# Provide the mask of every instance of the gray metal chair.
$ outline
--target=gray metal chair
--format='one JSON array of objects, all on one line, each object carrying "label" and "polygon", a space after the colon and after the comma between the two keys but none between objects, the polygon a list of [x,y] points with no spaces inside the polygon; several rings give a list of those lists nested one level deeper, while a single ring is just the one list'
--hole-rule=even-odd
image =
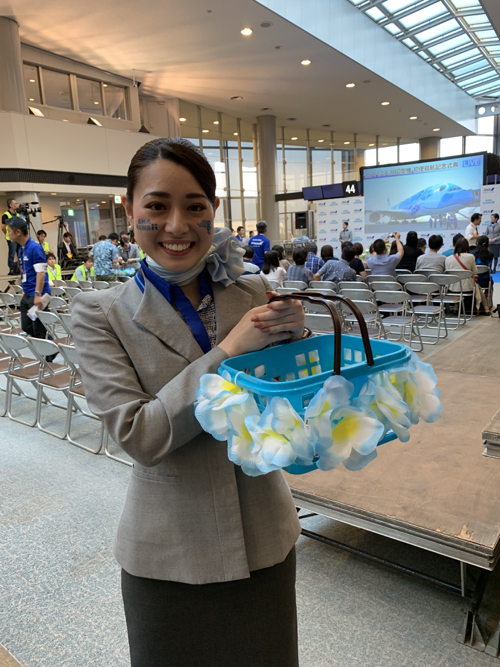
[{"label": "gray metal chair", "polygon": [[303,291],[296,288],[290,288],[280,287],[275,290],[278,294],[282,294],[293,293],[299,291]]},{"label": "gray metal chair", "polygon": [[460,326],[466,324],[464,297],[461,287],[462,283],[458,282],[461,291],[453,293],[449,291],[450,285],[457,285],[457,279],[455,275],[441,274],[433,274],[429,277],[429,281],[437,284],[440,288],[440,299],[445,307],[458,307],[456,318],[445,315],[447,323],[456,324],[455,326],[451,326],[450,330],[456,330]]},{"label": "gray metal chair", "polygon": [[[375,301],[356,300],[352,300],[361,312],[369,333],[373,337],[373,330],[370,330],[370,327],[375,326],[378,333],[377,338],[379,339],[383,336],[386,340],[387,336],[384,326],[383,321]],[[346,305],[341,303],[341,307],[344,317],[344,321],[349,328],[348,333],[355,335],[360,335],[357,319]]]},{"label": "gray metal chair", "polygon": [[67,285],[67,281],[63,280],[56,280],[58,279],[54,280],[54,284],[56,287],[60,287],[65,288]]},{"label": "gray metal chair", "polygon": [[4,322],[9,325],[14,332],[20,335],[23,334],[21,326],[21,316],[18,307],[18,301],[15,294],[3,293],[0,292],[0,304],[2,308]]},{"label": "gray metal chair", "polygon": [[373,283],[378,282],[395,282],[396,280],[395,276],[389,275],[371,275],[369,276],[368,276],[366,281],[374,290],[373,286]]},{"label": "gray metal chair", "polygon": [[371,301],[375,301],[375,294],[367,288],[363,289],[351,289],[343,288],[340,292],[341,295],[353,300]]},{"label": "gray metal chair", "polygon": [[363,290],[370,289],[369,284],[363,282],[363,283],[355,281],[340,281],[338,284],[338,289],[340,292],[344,289],[348,289]]},{"label": "gray metal chair", "polygon": [[[444,339],[448,336],[448,332],[442,297],[440,288],[436,283],[426,282],[408,282],[406,286],[408,293],[423,296],[425,296],[426,301],[424,305],[413,303],[412,306],[413,313],[417,316],[416,323],[420,329],[436,329],[436,335],[434,336],[420,333],[423,338],[429,338],[433,339],[428,344],[436,345],[440,339]],[[429,326],[429,320],[437,320],[437,327]],[[441,337],[441,324],[444,324],[445,335]],[[421,320],[425,321],[421,327]]]},{"label": "gray metal chair", "polygon": [[403,287],[399,282],[395,281],[389,282],[378,281],[373,284],[373,291],[403,291]]},{"label": "gray metal chair", "polygon": [[303,290],[307,289],[308,286],[306,282],[302,281],[297,281],[285,280],[283,283],[283,287],[286,288],[292,288],[296,291],[299,290]]},{"label": "gray metal chair", "polygon": [[444,275],[453,275],[458,279],[450,286],[449,290],[452,294],[460,292],[465,297],[471,297],[471,312],[468,318],[464,307],[464,313],[465,321],[469,321],[472,319],[474,312],[474,308],[476,300],[475,284],[471,290],[470,281],[474,274],[468,270],[456,269],[458,270],[447,270]]},{"label": "gray metal chair", "polygon": [[24,294],[22,287],[19,285],[11,285],[11,287],[14,293],[17,294]]},{"label": "gray metal chair", "polygon": [[[395,339],[390,338],[388,332],[388,340],[400,341],[402,337],[414,351],[419,352],[423,351],[424,347],[420,331],[415,322],[415,314],[412,309],[412,303],[409,294],[403,291],[391,290],[375,290],[375,296],[380,313],[388,313],[388,316],[383,318],[384,327],[401,327],[400,335]],[[419,349],[412,348],[413,334],[415,334],[420,344]],[[409,329],[409,334],[407,338],[405,329]]]},{"label": "gray metal chair", "polygon": [[[66,287],[65,289],[66,295],[69,299],[70,303],[77,295],[82,293],[82,290],[77,286],[73,287]],[[76,283],[73,284],[76,285]]]},{"label": "gray metal chair", "polygon": [[282,287],[281,283],[275,280],[270,280],[268,281],[272,289],[274,290]]},{"label": "gray metal chair", "polygon": [[400,275],[407,274],[411,274],[411,271],[406,269],[395,269],[396,277]]},{"label": "gray metal chair", "polygon": [[64,298],[66,294],[65,289],[66,288],[60,287],[52,287],[51,290],[51,296],[55,296]]},{"label": "gray metal chair", "polygon": [[94,283],[91,281],[77,281],[80,288],[87,288],[92,289]]},{"label": "gray metal chair", "polygon": [[69,312],[69,306],[67,302],[61,297],[54,296],[50,298],[48,305],[48,309],[52,312],[56,313],[63,312]]},{"label": "gray metal chair", "polygon": [[[68,333],[58,314],[48,311],[39,311],[37,314],[39,320],[44,326],[52,338],[53,342],[58,343],[69,343],[69,339],[71,338],[71,333]],[[56,330],[58,326],[63,331],[65,335],[61,336],[61,332]]]},{"label": "gray metal chair", "polygon": [[97,290],[109,289],[110,285],[111,284],[105,281],[93,281],[90,286]]},{"label": "gray metal chair", "polygon": [[332,281],[312,281],[308,284],[311,289],[319,289],[317,290],[330,289],[336,291],[336,283]]}]

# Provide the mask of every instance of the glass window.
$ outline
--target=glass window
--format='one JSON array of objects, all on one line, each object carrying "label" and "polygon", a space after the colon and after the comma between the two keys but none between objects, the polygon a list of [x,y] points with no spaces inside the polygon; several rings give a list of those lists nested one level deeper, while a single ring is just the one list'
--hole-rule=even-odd
[{"label": "glass window", "polygon": [[61,214],[63,217],[65,228],[71,233],[76,244],[77,248],[89,246],[89,241],[87,237],[87,231],[85,219],[85,214],[83,200],[76,199],[78,200],[60,201]]},{"label": "glass window", "polygon": [[376,149],[369,149],[365,151],[364,156],[364,166],[376,166]]},{"label": "glass window", "polygon": [[110,199],[106,200],[88,200],[88,205],[89,219],[88,223],[90,238],[89,242],[93,244],[97,242],[100,235],[104,235],[108,236],[113,230],[113,226],[111,210],[112,203]]},{"label": "glass window", "polygon": [[424,8],[400,19],[401,24],[406,28],[410,28],[437,16],[442,13],[447,13],[447,10],[445,6],[442,2],[437,2],[434,4]]},{"label": "glass window", "polygon": [[128,221],[126,215],[125,209],[122,204],[114,204],[115,214],[116,231],[119,235],[122,232],[128,232],[128,226],[129,228]]},{"label": "glass window", "polygon": [[81,112],[96,115],[103,115],[103,112],[101,96],[101,82],[95,81],[88,79],[77,77],[77,85],[79,105],[79,109]]},{"label": "glass window", "polygon": [[418,161],[420,158],[420,147],[419,143],[413,143],[407,144],[400,145],[399,154],[399,161],[402,162]]},{"label": "glass window", "polygon": [[43,68],[43,85],[46,105],[60,108],[69,109],[73,108],[70,91],[70,83],[69,74]]},{"label": "glass window", "polygon": [[190,139],[192,142],[195,138],[198,141],[199,136],[198,131],[198,124],[197,105],[190,103],[179,99],[179,117],[181,136]]},{"label": "glass window", "polygon": [[414,36],[421,42],[425,42],[435,38],[453,30],[460,28],[460,24],[455,19],[451,19],[440,24],[434,27],[423,31]]},{"label": "glass window", "polygon": [[483,118],[479,118],[477,122],[477,128],[478,134],[483,134],[492,135],[494,132],[494,123],[495,117],[493,116]]},{"label": "glass window", "polygon": [[397,146],[386,146],[384,147],[379,147],[379,165],[397,163]]},{"label": "glass window", "polygon": [[122,87],[104,83],[103,85],[106,108],[106,113],[108,117],[126,120],[127,118],[127,111],[125,94],[125,88]]},{"label": "glass window", "polygon": [[446,138],[440,140],[440,157],[446,157],[460,155],[462,154],[462,135],[457,137]]},{"label": "glass window", "polygon": [[493,136],[466,136],[466,154],[477,152],[485,151],[489,152],[493,152]]},{"label": "glass window", "polygon": [[331,184],[333,181],[331,171],[331,152],[329,148],[322,149],[315,147],[311,149],[312,169],[312,186]]},{"label": "glass window", "polygon": [[29,103],[41,104],[41,98],[39,80],[38,71],[38,67],[34,65],[23,64],[24,78],[25,90]]}]

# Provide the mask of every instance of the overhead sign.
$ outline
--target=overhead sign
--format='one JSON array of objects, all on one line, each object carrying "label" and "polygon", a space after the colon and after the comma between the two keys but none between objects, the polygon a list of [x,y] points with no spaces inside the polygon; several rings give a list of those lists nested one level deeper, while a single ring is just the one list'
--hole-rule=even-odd
[{"label": "overhead sign", "polygon": [[121,197],[120,195],[116,195],[115,194],[114,199],[115,204],[121,204]]},{"label": "overhead sign", "polygon": [[67,211],[67,215],[71,217],[75,216],[73,215],[75,214],[73,209],[68,209]]}]

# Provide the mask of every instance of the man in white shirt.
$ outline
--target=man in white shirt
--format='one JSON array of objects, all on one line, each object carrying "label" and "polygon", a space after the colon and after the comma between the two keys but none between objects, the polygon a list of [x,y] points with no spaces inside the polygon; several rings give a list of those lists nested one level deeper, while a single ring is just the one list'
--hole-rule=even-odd
[{"label": "man in white shirt", "polygon": [[444,273],[445,270],[446,256],[438,254],[443,245],[443,238],[439,235],[431,235],[428,242],[429,248],[429,253],[422,255],[417,258],[415,273],[417,273],[421,270],[431,270],[437,273]]},{"label": "man in white shirt", "polygon": [[478,229],[477,229],[481,223],[482,215],[478,213],[474,213],[471,217],[471,222],[466,228],[465,233],[465,237],[468,241],[470,246],[475,246],[477,239],[480,235]]}]

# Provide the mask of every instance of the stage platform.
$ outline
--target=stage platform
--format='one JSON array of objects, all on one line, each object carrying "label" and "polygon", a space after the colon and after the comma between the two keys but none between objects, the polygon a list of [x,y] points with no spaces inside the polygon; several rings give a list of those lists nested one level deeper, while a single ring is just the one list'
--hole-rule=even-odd
[{"label": "stage platform", "polygon": [[[500,407],[500,319],[486,317],[484,322],[426,359],[435,368],[444,407],[442,415],[436,424],[422,424],[412,427],[410,441],[404,444],[397,440],[378,447],[378,458],[361,471],[352,473],[341,466],[329,472],[315,471],[301,476],[285,475],[297,507],[454,559],[461,563],[461,594],[467,595],[466,565],[476,566],[485,571],[493,570],[500,556],[500,459],[483,457],[482,430]],[[315,538],[321,537],[304,530],[304,535]]]}]

